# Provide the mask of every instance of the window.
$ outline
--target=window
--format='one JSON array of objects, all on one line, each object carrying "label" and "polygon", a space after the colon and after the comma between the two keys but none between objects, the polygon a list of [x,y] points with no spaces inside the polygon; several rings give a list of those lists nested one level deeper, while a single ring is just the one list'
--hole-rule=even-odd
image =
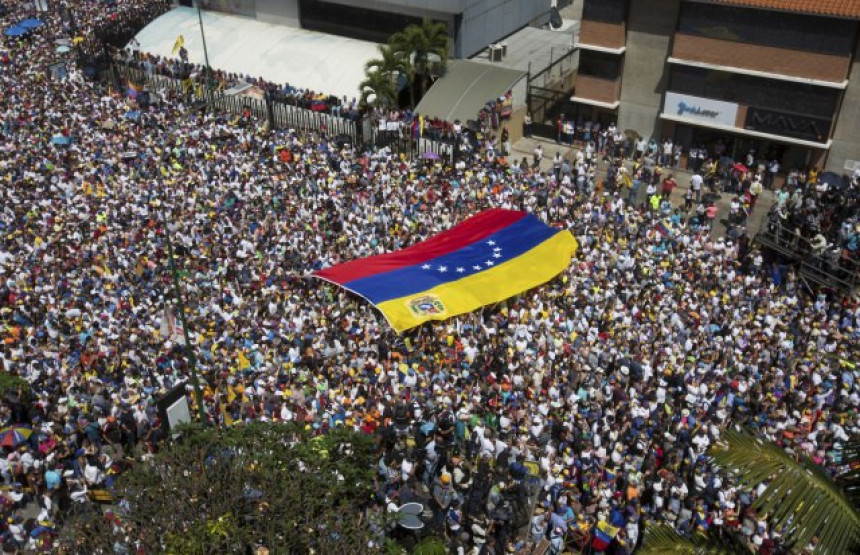
[{"label": "window", "polygon": [[611,23],[621,23],[625,21],[626,9],[626,0],[585,0],[583,8],[583,19]]},{"label": "window", "polygon": [[375,42],[386,42],[393,33],[401,31],[410,24],[421,24],[421,18],[394,13],[360,8],[316,0],[300,0],[299,8],[302,27],[306,29],[334,34],[347,37]]},{"label": "window", "polygon": [[840,92],[835,89],[723,72],[672,64],[668,90],[700,97],[736,103],[754,107],[830,120],[835,112]]},{"label": "window", "polygon": [[578,73],[609,80],[615,80],[619,78],[621,74],[621,56],[588,50],[581,50],[580,53]]},{"label": "window", "polygon": [[794,49],[828,54],[847,55],[851,53],[857,22],[832,18],[724,6],[694,2],[683,2],[678,31],[692,35],[755,44],[765,46]]}]

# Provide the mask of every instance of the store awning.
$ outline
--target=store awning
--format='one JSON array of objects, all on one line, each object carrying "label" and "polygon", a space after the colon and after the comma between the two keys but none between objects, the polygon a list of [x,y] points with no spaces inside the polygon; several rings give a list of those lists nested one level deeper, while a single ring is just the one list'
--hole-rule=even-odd
[{"label": "store awning", "polygon": [[488,101],[498,98],[513,88],[515,84],[526,76],[525,72],[497,67],[492,65],[462,60],[453,60],[449,62],[446,74],[433,85],[416,107],[416,112],[431,117],[436,117],[448,121],[459,120],[463,122],[476,119],[479,112]]}]

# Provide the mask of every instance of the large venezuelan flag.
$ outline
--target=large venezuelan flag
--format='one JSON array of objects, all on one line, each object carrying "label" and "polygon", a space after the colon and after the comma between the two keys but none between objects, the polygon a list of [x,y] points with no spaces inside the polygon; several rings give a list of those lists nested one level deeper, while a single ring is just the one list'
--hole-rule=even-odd
[{"label": "large venezuelan flag", "polygon": [[398,332],[408,329],[430,320],[443,320],[502,300],[547,282],[568,266],[578,247],[577,242],[569,231],[551,228],[526,212],[492,209],[480,213],[449,230],[403,250],[352,261],[315,272],[313,276],[339,285],[363,297],[375,305]]}]

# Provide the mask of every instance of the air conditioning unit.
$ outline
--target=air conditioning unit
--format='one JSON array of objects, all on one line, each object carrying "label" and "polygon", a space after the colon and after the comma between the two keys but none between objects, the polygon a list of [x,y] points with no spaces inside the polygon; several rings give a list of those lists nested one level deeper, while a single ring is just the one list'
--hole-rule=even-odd
[{"label": "air conditioning unit", "polygon": [[502,48],[497,45],[490,45],[489,49],[490,61],[495,62],[501,62],[502,58]]}]

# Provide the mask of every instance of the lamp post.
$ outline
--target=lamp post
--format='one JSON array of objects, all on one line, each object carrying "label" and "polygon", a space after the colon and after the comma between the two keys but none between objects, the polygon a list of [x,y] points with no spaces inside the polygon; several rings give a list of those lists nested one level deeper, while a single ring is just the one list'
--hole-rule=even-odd
[{"label": "lamp post", "polygon": [[180,314],[180,320],[182,327],[185,344],[185,348],[195,393],[200,421],[202,425],[206,426],[206,417],[203,402],[203,397],[199,379],[196,367],[196,357],[193,350],[185,313],[185,309],[180,290],[178,274],[176,267],[173,248],[170,231],[167,227],[167,222],[163,221],[165,236],[168,250],[169,264],[171,272],[177,306]]},{"label": "lamp post", "polygon": [[212,91],[211,70],[209,62],[208,54],[202,18],[202,13],[201,6],[202,0],[197,0],[195,1],[197,11],[201,37],[204,55],[206,76],[206,90],[207,96],[211,96]]}]

